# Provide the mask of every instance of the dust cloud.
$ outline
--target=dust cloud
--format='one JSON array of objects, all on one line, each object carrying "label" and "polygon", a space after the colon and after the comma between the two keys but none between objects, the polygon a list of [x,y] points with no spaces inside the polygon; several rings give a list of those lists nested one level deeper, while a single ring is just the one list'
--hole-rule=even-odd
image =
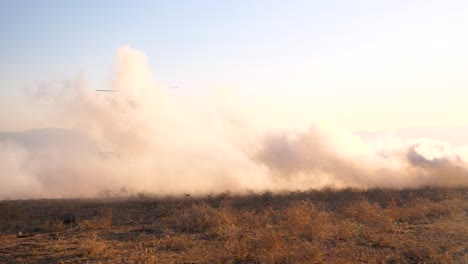
[{"label": "dust cloud", "polygon": [[145,54],[124,45],[117,51],[117,63],[113,80],[106,89],[114,92],[97,92],[80,76],[53,87],[42,87],[30,95],[38,110],[55,128],[40,129],[18,132],[0,132],[0,199],[72,197],[87,197],[99,195],[103,190],[118,190],[122,188],[162,195],[186,193],[203,194],[229,191],[238,192],[270,190],[274,191],[319,188],[331,185],[337,187],[414,187],[426,185],[448,186],[468,185],[468,146],[452,146],[449,142],[418,138],[409,140],[390,135],[365,140],[355,133],[325,124],[312,122],[302,127],[285,126],[286,122],[275,122],[274,113],[261,113],[253,107],[238,102],[227,94],[215,95],[203,101],[180,96],[153,81]]}]

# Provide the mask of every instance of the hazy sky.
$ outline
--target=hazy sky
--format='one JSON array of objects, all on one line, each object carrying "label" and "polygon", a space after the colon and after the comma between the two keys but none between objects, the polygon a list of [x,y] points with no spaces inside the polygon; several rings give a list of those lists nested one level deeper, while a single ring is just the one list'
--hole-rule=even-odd
[{"label": "hazy sky", "polygon": [[32,108],[22,95],[22,90],[61,81],[82,73],[98,89],[110,80],[116,49],[123,45],[129,45],[147,54],[152,70],[154,79],[162,85],[181,87],[181,93],[206,94],[212,89],[228,87],[236,90],[242,98],[269,102],[283,110],[298,113],[306,118],[328,119],[344,127],[354,129],[374,129],[413,126],[468,125],[468,0],[372,1],[180,1],[39,1],[2,0],[0,5],[0,130],[25,129],[40,125],[34,118]]}]

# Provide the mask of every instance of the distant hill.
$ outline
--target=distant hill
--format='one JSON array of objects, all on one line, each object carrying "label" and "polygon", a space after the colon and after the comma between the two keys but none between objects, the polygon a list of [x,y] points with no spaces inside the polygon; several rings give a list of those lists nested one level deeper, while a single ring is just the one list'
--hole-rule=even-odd
[{"label": "distant hill", "polygon": [[460,127],[411,127],[399,129],[391,131],[357,131],[356,133],[366,140],[372,139],[392,133],[393,135],[403,139],[427,138],[435,140],[439,140],[451,142],[451,144],[455,146],[459,146],[468,145],[468,126],[464,126]]},{"label": "distant hill", "polygon": [[[10,142],[21,145],[27,148],[41,149],[46,148],[51,148],[69,146],[78,146],[91,149],[96,148],[96,144],[94,143],[85,136],[74,130],[53,128],[43,128],[41,129],[34,129],[23,131],[16,131],[0,132],[0,142]],[[390,134],[406,140],[418,138],[426,138],[451,142],[455,146],[459,146],[468,145],[468,125],[461,127],[412,127],[399,129],[391,131],[379,130],[381,131],[358,131],[354,132],[366,140],[370,140]]]},{"label": "distant hill", "polygon": [[44,149],[78,146],[82,148],[93,148],[94,144],[85,136],[76,131],[67,129],[47,128],[41,129],[34,129],[23,131],[16,131],[0,132],[0,142],[9,142],[23,146],[28,149]]}]

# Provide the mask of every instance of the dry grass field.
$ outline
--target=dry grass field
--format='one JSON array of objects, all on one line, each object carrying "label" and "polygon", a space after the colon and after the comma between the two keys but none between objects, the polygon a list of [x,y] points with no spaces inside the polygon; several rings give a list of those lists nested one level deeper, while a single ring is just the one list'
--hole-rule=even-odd
[{"label": "dry grass field", "polygon": [[[239,196],[226,193],[202,197],[155,197],[143,194],[125,198],[42,200],[0,201],[0,263],[468,263],[468,188],[426,188],[397,190],[389,189],[329,189],[273,194],[269,192]],[[76,217],[76,222],[65,224],[58,218],[62,212],[72,212]]]}]

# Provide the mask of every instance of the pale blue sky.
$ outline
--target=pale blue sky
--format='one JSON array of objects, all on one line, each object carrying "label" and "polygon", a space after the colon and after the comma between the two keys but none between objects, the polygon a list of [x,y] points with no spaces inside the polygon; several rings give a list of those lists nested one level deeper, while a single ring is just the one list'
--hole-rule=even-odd
[{"label": "pale blue sky", "polygon": [[231,86],[255,98],[267,99],[282,105],[292,105],[300,110],[323,116],[352,129],[408,126],[413,125],[467,125],[468,109],[465,105],[468,92],[468,0],[414,1],[198,1],[42,1],[1,0],[0,8],[0,120],[4,129],[27,128],[27,123],[11,118],[11,111],[27,116],[18,95],[21,88],[34,86],[41,82],[65,79],[77,73],[84,73],[94,84],[102,84],[110,78],[116,49],[123,45],[129,45],[147,54],[155,80],[165,85],[176,85],[195,93],[218,87]]}]

